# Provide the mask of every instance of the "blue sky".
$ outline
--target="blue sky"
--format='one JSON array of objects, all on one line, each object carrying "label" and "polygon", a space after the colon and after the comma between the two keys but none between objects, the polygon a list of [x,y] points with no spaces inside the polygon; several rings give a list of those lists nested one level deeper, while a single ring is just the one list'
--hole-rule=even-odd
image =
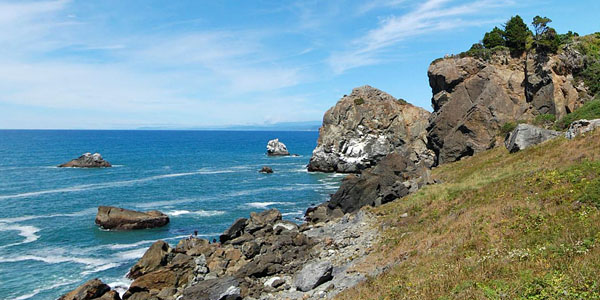
[{"label": "blue sky", "polygon": [[500,25],[513,15],[519,14],[528,22],[537,14],[554,19],[551,25],[561,32],[572,30],[585,35],[599,30],[600,1],[433,0],[421,1],[394,0],[356,1],[76,1],[0,1],[0,128],[50,128],[119,129],[145,127],[180,128],[320,120],[324,112],[355,87],[368,84],[429,110],[431,94],[426,73],[429,63],[437,57],[466,50],[494,26]]}]

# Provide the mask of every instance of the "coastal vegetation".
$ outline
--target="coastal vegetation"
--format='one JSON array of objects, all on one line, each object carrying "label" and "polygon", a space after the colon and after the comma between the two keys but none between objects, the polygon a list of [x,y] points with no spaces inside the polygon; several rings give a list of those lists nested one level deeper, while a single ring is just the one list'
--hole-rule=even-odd
[{"label": "coastal vegetation", "polygon": [[597,275],[600,268],[600,229],[596,226],[600,221],[600,132],[597,131],[570,141],[561,138],[512,154],[502,147],[483,152],[457,162],[445,164],[433,170],[433,177],[444,183],[428,186],[401,200],[388,203],[372,210],[379,218],[379,227],[385,229],[373,253],[364,265],[392,266],[387,272],[339,295],[339,299],[593,299],[600,298],[600,282]]}]

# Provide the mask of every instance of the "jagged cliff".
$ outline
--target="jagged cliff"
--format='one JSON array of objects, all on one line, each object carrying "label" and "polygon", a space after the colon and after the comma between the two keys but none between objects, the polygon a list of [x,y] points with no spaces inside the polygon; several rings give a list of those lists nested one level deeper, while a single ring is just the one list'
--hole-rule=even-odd
[{"label": "jagged cliff", "polygon": [[581,71],[585,63],[584,56],[572,47],[566,46],[558,55],[530,54],[513,57],[506,51],[498,51],[486,60],[473,57],[454,57],[438,60],[431,64],[428,71],[429,81],[433,93],[432,104],[434,111],[431,116],[427,135],[429,146],[436,154],[438,164],[454,161],[466,156],[494,147],[499,130],[503,124],[520,120],[531,121],[539,114],[551,114],[559,118],[569,113],[591,98],[584,84],[574,79],[573,75]]},{"label": "jagged cliff", "polygon": [[423,109],[409,104],[375,88],[368,86],[362,86],[353,90],[351,94],[340,99],[337,104],[325,113],[316,149],[314,150],[308,166],[308,171],[355,173],[374,165],[381,159],[391,152],[397,152],[407,156],[414,162],[431,166],[434,161],[433,152],[427,149],[426,129],[428,125],[428,118],[430,113]]}]

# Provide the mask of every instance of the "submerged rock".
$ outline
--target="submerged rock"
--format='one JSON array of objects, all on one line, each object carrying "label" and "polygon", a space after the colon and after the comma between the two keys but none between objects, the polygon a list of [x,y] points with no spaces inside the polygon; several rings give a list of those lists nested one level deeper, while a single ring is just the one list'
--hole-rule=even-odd
[{"label": "submerged rock", "polygon": [[519,124],[506,138],[505,143],[505,147],[512,153],[522,150],[531,146],[536,145],[548,140],[553,139],[563,134],[557,131],[549,130],[537,127],[532,125],[526,124]]},{"label": "submerged rock", "polygon": [[116,207],[108,206],[100,206],[95,220],[95,223],[105,229],[127,230],[136,229],[144,229],[164,226],[169,223],[169,217],[161,212],[156,210],[145,212],[134,211]]},{"label": "submerged rock", "polygon": [[270,140],[267,145],[267,154],[270,156],[286,156],[290,155],[285,144],[284,144],[277,139],[273,139],[275,140]]},{"label": "submerged rock", "polygon": [[62,167],[85,168],[93,168],[109,167],[113,166],[107,161],[106,162],[98,152],[93,154],[89,153],[85,153],[78,158],[70,161],[66,163],[60,165],[57,167]]},{"label": "submerged rock", "polygon": [[571,123],[568,129],[565,134],[566,139],[572,139],[579,135],[593,130],[599,127],[600,127],[600,119],[589,120],[581,119],[583,120],[578,120]]},{"label": "submerged rock", "polygon": [[337,104],[326,112],[323,118],[323,124],[319,132],[318,145],[314,150],[308,166],[308,171],[355,173],[372,166],[388,154],[392,152],[399,152],[410,158],[413,162],[431,166],[434,161],[434,153],[427,149],[426,130],[430,113],[423,109],[407,103],[379,90],[369,86],[362,86],[353,90],[351,94],[340,99]]},{"label": "submerged rock", "polygon": [[83,284],[72,291],[60,297],[58,300],[120,300],[119,294],[116,292],[111,290],[109,286],[97,278],[88,281]]},{"label": "submerged rock", "polygon": [[265,173],[269,174],[273,173],[273,172],[272,168],[267,166],[263,166],[259,172],[261,173]]}]

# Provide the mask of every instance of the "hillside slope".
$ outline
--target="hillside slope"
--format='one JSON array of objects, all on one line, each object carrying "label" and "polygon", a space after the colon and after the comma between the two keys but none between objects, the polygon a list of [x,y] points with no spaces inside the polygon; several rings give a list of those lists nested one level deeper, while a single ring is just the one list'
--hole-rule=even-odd
[{"label": "hillside slope", "polygon": [[457,162],[443,165],[433,170],[433,176],[444,183],[425,187],[414,194],[371,210],[379,216],[379,225],[383,233],[374,251],[365,263],[364,268],[388,266],[387,271],[339,295],[337,299],[600,299],[600,296],[600,226],[600,130],[570,141],[560,138],[511,155],[502,147],[483,152]]}]

